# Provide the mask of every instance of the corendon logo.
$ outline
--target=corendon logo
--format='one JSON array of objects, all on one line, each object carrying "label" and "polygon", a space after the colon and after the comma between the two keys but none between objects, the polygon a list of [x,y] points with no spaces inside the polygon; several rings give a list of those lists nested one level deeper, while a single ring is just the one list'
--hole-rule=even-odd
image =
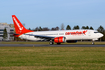
[{"label": "corendon logo", "polygon": [[14,16],[13,18],[19,28],[20,31],[21,29],[22,31],[23,27],[21,27],[15,18]]},{"label": "corendon logo", "polygon": [[65,35],[87,35],[85,33],[88,31],[86,30],[82,31],[78,31],[74,32],[66,32]]}]

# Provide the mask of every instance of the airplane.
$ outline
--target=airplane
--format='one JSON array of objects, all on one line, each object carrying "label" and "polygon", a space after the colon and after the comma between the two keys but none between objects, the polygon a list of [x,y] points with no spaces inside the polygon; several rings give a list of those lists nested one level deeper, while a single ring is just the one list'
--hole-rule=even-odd
[{"label": "airplane", "polygon": [[12,15],[12,17],[16,33],[12,35],[16,36],[14,37],[20,37],[18,38],[34,41],[43,41],[44,40],[49,41],[49,44],[52,45],[54,44],[54,42],[58,44],[64,43],[67,42],[68,43],[77,42],[77,40],[92,40],[92,44],[94,44],[94,41],[97,40],[103,36],[104,35],[95,30],[65,30],[51,31],[37,31],[35,32],[31,30],[26,29],[18,19],[15,15]]}]

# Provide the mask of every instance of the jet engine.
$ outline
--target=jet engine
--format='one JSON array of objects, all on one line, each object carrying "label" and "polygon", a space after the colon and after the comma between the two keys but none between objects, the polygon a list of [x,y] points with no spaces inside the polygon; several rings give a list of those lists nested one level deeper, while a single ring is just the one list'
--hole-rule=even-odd
[{"label": "jet engine", "polygon": [[66,42],[66,38],[62,36],[60,37],[58,37],[54,38],[54,42],[57,43],[62,43]]}]

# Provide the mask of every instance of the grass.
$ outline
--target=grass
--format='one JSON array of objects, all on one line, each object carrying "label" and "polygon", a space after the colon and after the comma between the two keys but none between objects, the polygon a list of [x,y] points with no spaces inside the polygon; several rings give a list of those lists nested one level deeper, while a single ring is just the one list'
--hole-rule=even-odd
[{"label": "grass", "polygon": [[[33,42],[25,41],[27,42],[22,41],[24,42],[0,42],[0,44],[49,44],[49,42]],[[92,44],[92,42],[90,41],[79,42],[81,41],[74,43],[61,43],[64,44]],[[96,46],[97,45],[105,45],[105,42],[94,42]],[[55,42],[55,44],[56,44],[56,43]]]},{"label": "grass", "polygon": [[105,48],[103,47],[0,47],[0,70],[104,70],[105,68]]},{"label": "grass", "polygon": [[49,44],[49,42],[36,42],[24,41],[20,42],[22,41],[17,42],[19,41],[14,41],[12,42],[0,42],[0,44]]}]

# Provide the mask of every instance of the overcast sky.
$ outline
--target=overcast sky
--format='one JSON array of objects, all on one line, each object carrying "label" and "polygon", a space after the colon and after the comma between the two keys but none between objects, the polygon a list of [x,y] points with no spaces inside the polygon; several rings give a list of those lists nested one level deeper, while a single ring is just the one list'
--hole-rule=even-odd
[{"label": "overcast sky", "polygon": [[34,29],[33,28],[41,26],[42,28],[44,27],[53,28],[51,27],[56,27],[56,26],[60,27],[63,22],[65,26],[65,29],[67,25],[69,25],[73,28],[74,26],[79,25],[80,27],[85,26],[91,26],[95,29],[97,29],[101,24],[105,29],[105,0],[0,0],[0,22],[4,22],[9,23],[7,24],[13,23],[11,15],[16,15],[21,22],[24,23],[26,28],[30,28]]}]

